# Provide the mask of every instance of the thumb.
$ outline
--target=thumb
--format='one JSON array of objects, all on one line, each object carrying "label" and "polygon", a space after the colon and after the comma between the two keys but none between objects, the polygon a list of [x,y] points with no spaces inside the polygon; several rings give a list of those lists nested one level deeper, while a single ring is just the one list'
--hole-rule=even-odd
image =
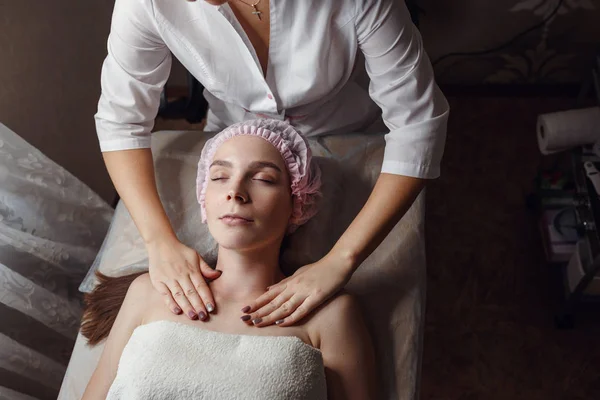
[{"label": "thumb", "polygon": [[221,276],[222,272],[222,271],[211,268],[204,260],[200,259],[200,270],[204,278],[212,280],[216,279]]}]

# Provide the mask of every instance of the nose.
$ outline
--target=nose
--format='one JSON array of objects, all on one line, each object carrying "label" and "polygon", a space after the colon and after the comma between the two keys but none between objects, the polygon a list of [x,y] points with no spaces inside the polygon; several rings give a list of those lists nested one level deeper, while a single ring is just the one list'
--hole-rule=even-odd
[{"label": "nose", "polygon": [[241,191],[237,190],[231,190],[228,192],[227,199],[229,201],[234,200],[237,202],[242,203],[242,204],[247,202],[248,200],[248,196],[242,193]]}]

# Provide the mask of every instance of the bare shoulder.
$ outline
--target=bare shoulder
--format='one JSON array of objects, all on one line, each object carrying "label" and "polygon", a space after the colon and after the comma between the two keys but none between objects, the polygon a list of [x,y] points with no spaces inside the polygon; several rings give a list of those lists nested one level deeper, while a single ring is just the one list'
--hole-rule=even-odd
[{"label": "bare shoulder", "polygon": [[362,320],[360,316],[361,310],[357,299],[352,295],[347,292],[342,291],[330,299],[318,308],[308,323],[308,327],[312,337],[318,338],[315,342],[320,343],[325,336],[339,332],[343,332],[348,326]]},{"label": "bare shoulder", "polygon": [[133,280],[130,285],[128,291],[128,295],[130,294],[135,297],[141,297],[148,296],[154,288],[153,289],[152,283],[150,279],[149,273],[144,273]]},{"label": "bare shoulder", "polygon": [[144,273],[133,280],[129,286],[127,291],[125,303],[131,304],[142,305],[145,307],[151,305],[160,300],[160,295],[157,290],[154,289],[148,273]]},{"label": "bare shoulder", "polygon": [[333,298],[321,307],[323,308],[315,314],[316,331],[318,347],[321,351],[326,372],[329,399],[373,399],[378,398],[377,393],[374,354],[371,339],[361,311],[360,303],[354,296],[343,292]]},{"label": "bare shoulder", "polygon": [[323,305],[321,312],[329,318],[344,318],[353,314],[353,313],[360,312],[360,308],[356,297],[345,291],[342,291],[336,295]]},{"label": "bare shoulder", "polygon": [[141,324],[145,321],[151,311],[160,300],[160,295],[154,288],[147,272],[131,280],[130,282],[121,306],[120,313],[127,315],[131,318],[135,317],[137,321]]}]

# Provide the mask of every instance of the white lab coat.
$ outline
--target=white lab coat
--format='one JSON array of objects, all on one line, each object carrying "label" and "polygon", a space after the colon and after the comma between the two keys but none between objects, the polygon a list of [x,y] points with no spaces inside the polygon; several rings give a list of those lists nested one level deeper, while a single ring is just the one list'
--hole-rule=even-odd
[{"label": "white lab coat", "polygon": [[[102,152],[150,147],[150,135],[159,105],[159,96],[170,72],[172,53],[205,87],[210,110],[206,130],[216,131],[239,121],[264,117],[288,120],[306,136],[357,131],[363,130],[381,115],[388,129],[382,172],[425,178],[439,177],[449,110],[447,102],[435,82],[431,64],[423,48],[421,38],[402,0],[270,0],[270,43],[267,73],[265,77],[253,47],[229,6],[213,6],[202,0],[191,2],[180,0],[116,0],[108,46],[108,54],[102,69],[102,92],[96,117],[97,131]],[[362,54],[370,81],[367,89],[357,79],[362,66]]]}]

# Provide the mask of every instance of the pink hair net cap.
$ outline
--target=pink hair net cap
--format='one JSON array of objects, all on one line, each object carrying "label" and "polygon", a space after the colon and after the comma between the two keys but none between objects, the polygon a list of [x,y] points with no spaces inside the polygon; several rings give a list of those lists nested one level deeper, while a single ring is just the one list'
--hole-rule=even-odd
[{"label": "pink hair net cap", "polygon": [[242,122],[230,126],[207,141],[202,151],[198,166],[197,183],[197,198],[201,208],[202,223],[206,223],[205,195],[208,182],[208,172],[217,150],[224,142],[236,136],[245,135],[258,136],[271,144],[280,152],[288,171],[291,183],[291,191],[293,203],[293,210],[288,226],[287,233],[291,233],[312,218],[318,211],[318,200],[320,196],[321,178],[320,169],[312,160],[312,154],[308,144],[298,131],[287,122],[267,119],[261,119]]}]

